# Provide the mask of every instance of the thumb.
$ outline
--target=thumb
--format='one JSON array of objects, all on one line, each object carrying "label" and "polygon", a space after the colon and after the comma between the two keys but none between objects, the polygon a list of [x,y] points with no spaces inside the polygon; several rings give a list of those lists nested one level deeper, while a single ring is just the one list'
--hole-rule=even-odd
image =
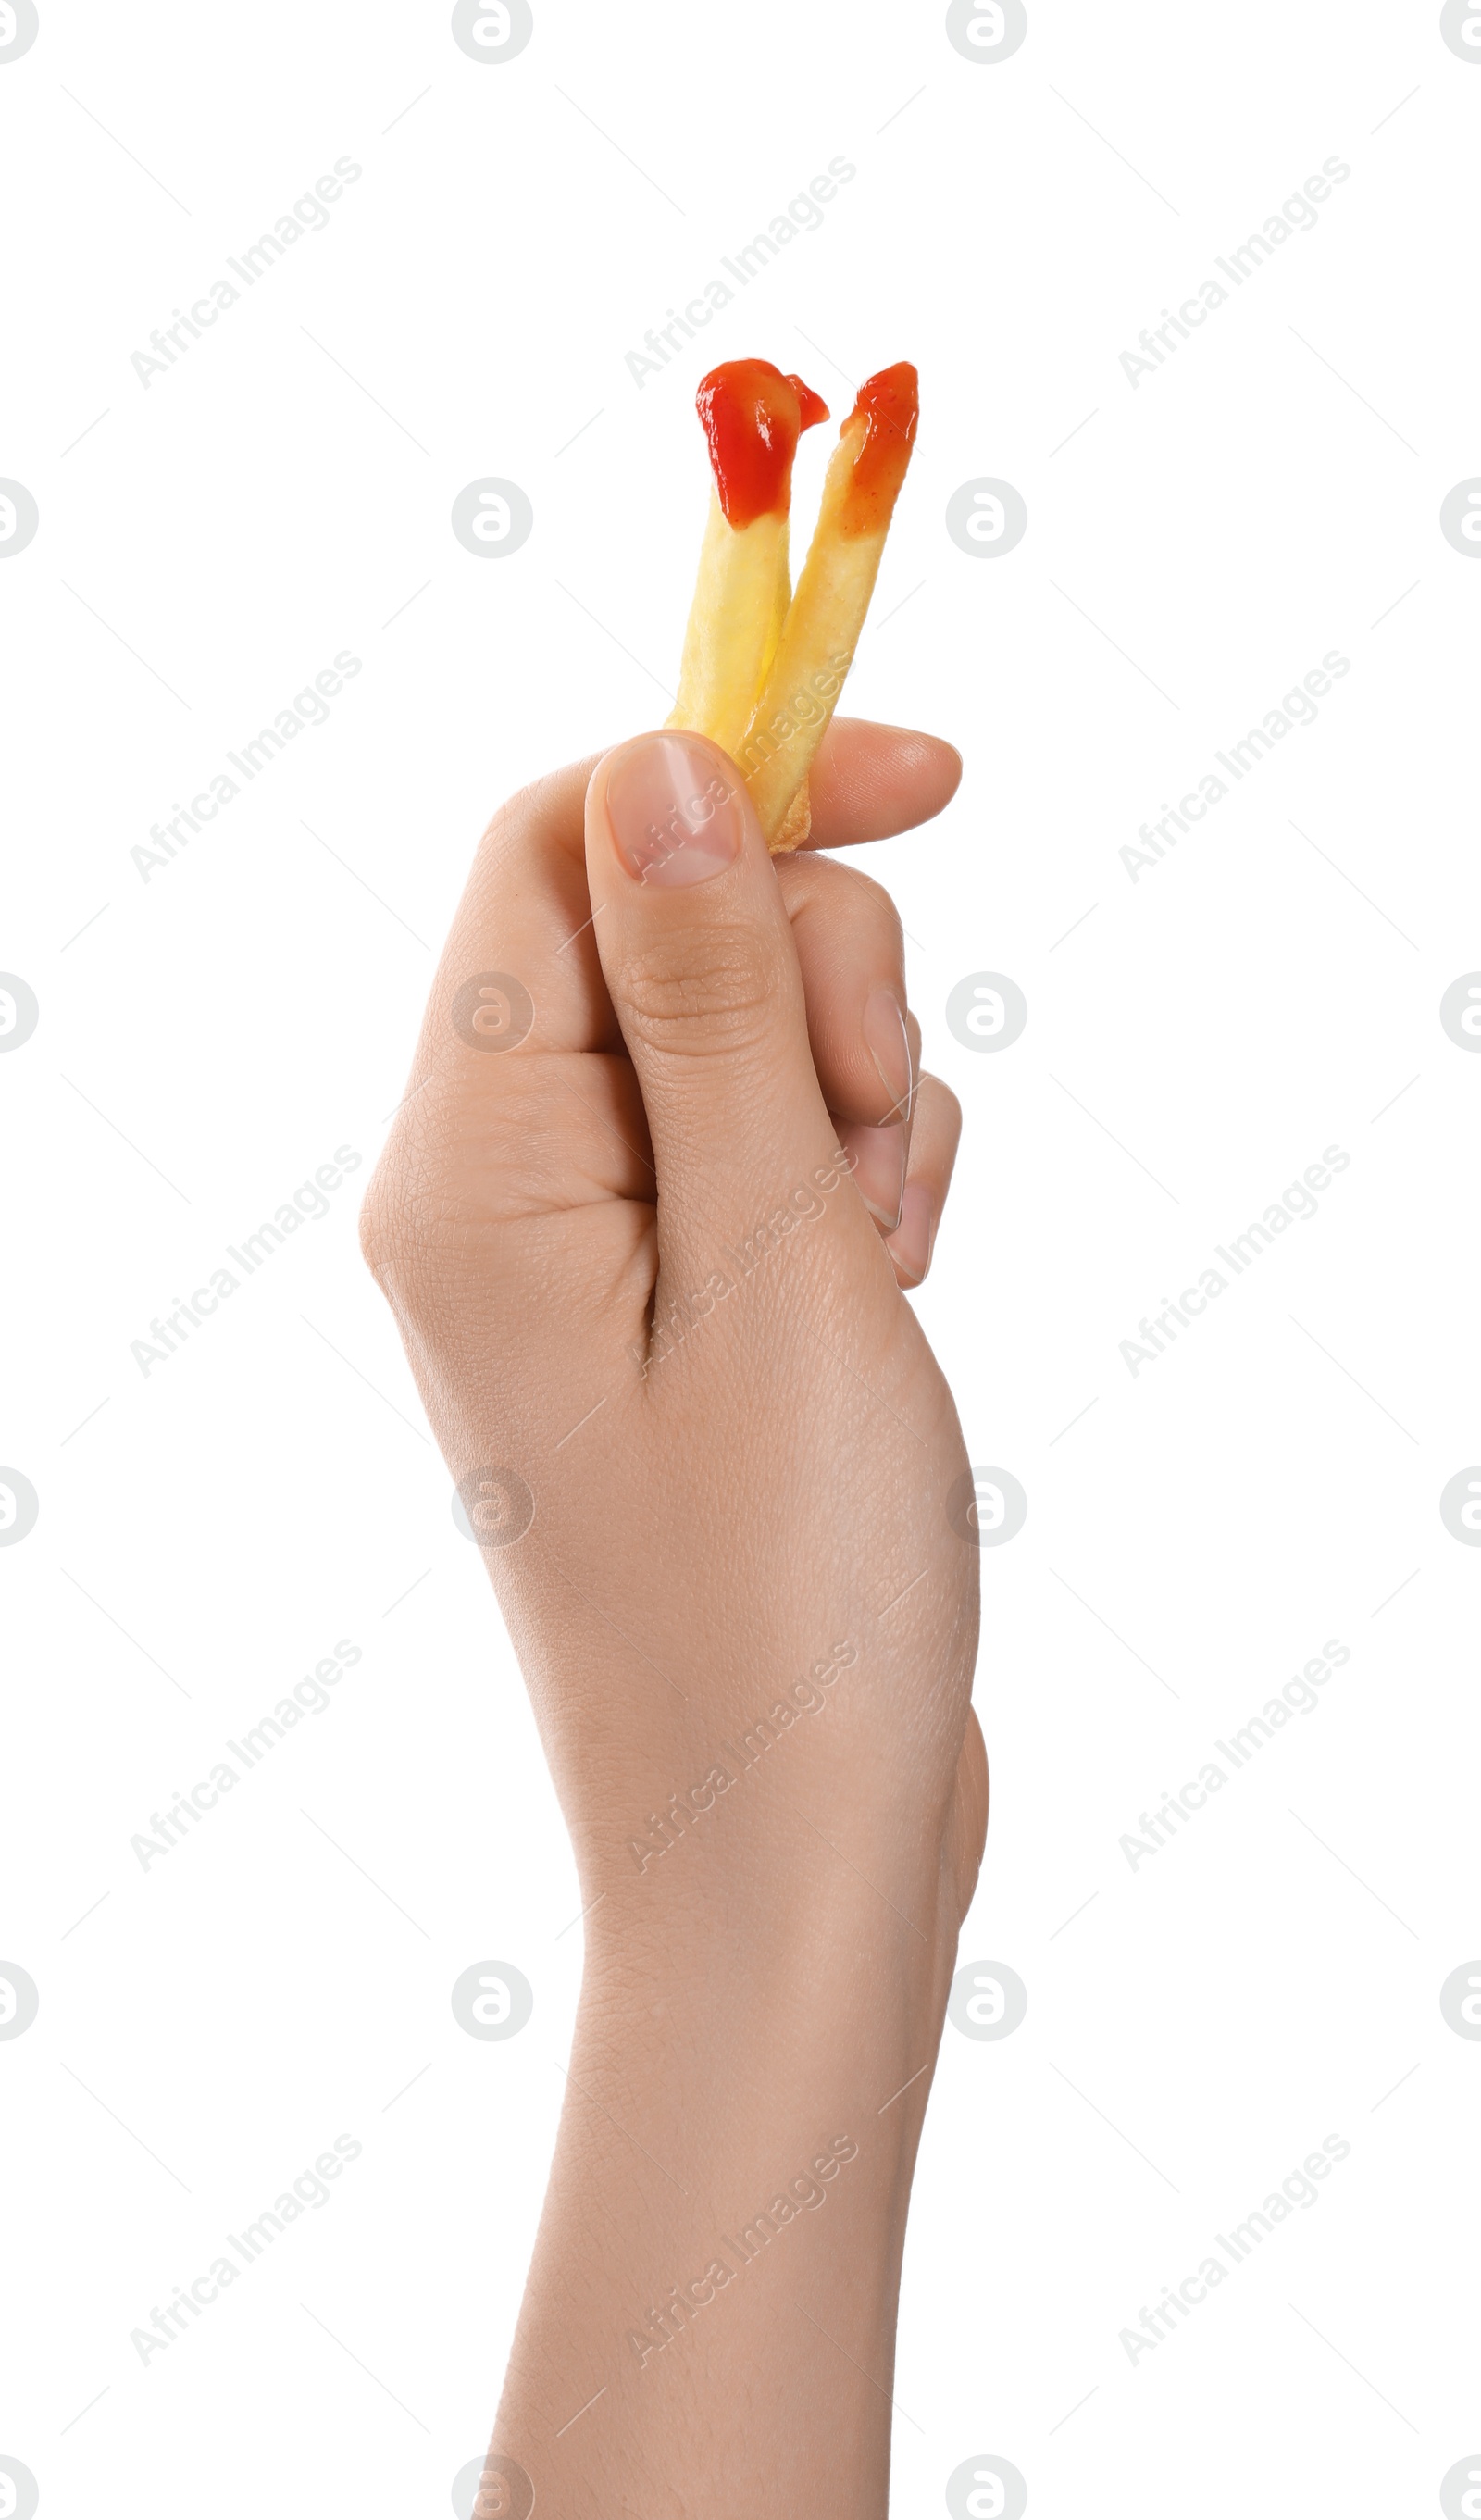
[{"label": "thumb", "polygon": [[797,1197],[819,1203],[811,1173],[837,1166],[837,1141],[820,1091],[809,1046],[805,1003],[791,928],[772,864],[741,776],[721,747],[694,733],[668,730],[636,738],[606,756],[593,775],[586,800],[586,843],[595,935],[608,991],[643,1095],[654,1152],[662,1245],[696,1259]]}]

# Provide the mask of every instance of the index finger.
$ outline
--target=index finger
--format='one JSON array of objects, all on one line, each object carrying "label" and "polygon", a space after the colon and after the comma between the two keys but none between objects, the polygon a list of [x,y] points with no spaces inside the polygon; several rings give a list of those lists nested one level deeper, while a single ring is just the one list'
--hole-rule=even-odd
[{"label": "index finger", "polygon": [[833,717],[808,776],[812,825],[805,849],[826,849],[853,845],[895,835],[930,820],[944,809],[956,792],[963,774],[963,757],[952,744],[925,733],[859,719]]}]

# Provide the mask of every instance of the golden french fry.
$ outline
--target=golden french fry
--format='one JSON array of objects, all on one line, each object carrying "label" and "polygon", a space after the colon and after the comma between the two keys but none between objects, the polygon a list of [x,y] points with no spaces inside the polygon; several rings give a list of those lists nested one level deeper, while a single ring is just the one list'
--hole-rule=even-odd
[{"label": "golden french fry", "polygon": [[858,645],[895,503],[909,462],[919,411],[917,371],[908,363],[901,363],[867,380],[842,429],[826,476],[818,524],[759,698],[736,754],[764,832],[773,851],[798,845],[795,806]]},{"label": "golden french fry", "polygon": [[738,529],[727,521],[718,496],[712,491],[696,588],[686,632],[676,704],[667,724],[703,733],[735,755],[777,646],[789,598],[787,515],[767,512]]},{"label": "golden french fry", "polygon": [[786,377],[766,361],[726,362],[702,379],[696,401],[706,432],[715,483],[684,646],[678,698],[668,723],[705,733],[735,756],[776,650],[789,600],[788,526],[792,463],[800,430],[828,417],[827,405],[796,377]]}]

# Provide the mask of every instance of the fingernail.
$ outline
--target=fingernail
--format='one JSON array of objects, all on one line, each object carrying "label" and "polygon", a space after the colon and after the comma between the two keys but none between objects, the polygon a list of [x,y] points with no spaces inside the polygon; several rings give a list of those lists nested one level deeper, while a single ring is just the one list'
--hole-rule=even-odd
[{"label": "fingernail", "polygon": [[914,1182],[904,1192],[900,1224],[894,1234],[888,1238],[887,1247],[901,1272],[913,1285],[921,1282],[928,1270],[934,1241],[936,1222],[933,1203],[927,1189]]},{"label": "fingernail", "polygon": [[620,752],[606,777],[606,803],[614,843],[629,873],[641,883],[668,888],[698,884],[733,864],[740,851],[742,832],[740,774],[722,768],[711,751],[675,731],[638,740]]},{"label": "fingernail", "polygon": [[909,1118],[912,1088],[911,1058],[905,1018],[895,995],[883,986],[873,989],[864,1006],[862,1026],[865,1042],[891,1102],[891,1116]]},{"label": "fingernail", "polygon": [[853,1122],[840,1131],[840,1146],[853,1159],[852,1178],[869,1210],[888,1236],[900,1226],[906,1167],[908,1131],[902,1122],[877,1128]]}]

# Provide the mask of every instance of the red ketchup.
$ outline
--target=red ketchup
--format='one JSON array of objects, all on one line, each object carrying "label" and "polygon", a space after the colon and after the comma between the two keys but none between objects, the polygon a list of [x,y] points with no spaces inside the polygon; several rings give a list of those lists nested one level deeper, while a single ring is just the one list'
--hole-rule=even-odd
[{"label": "red ketchup", "polygon": [[768,361],[749,359],[726,362],[705,375],[699,385],[696,402],[706,436],[719,500],[728,524],[739,530],[769,512],[785,516],[789,509],[792,464],[799,433],[830,416],[826,403],[796,376],[785,376]]},{"label": "red ketchup", "polygon": [[840,518],[840,530],[848,537],[885,533],[908,466],[919,415],[919,379],[915,366],[903,361],[869,378],[860,388],[854,411],[843,430],[862,415],[865,425],[862,443]]}]

